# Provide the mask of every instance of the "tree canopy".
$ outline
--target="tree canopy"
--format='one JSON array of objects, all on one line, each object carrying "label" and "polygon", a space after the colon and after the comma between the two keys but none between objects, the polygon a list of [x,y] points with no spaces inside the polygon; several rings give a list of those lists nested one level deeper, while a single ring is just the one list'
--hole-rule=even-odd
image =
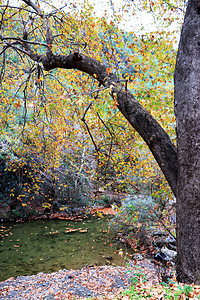
[{"label": "tree canopy", "polygon": [[[98,18],[93,6],[84,1],[62,6],[60,10],[51,4],[41,2],[41,7],[30,1],[25,1],[24,5],[18,7],[10,6],[3,0],[2,5],[1,37],[2,77],[3,92],[1,116],[3,133],[4,137],[15,138],[17,144],[15,151],[33,152],[35,162],[32,162],[36,169],[38,161],[35,155],[42,158],[44,166],[40,165],[44,173],[60,166],[63,149],[77,149],[83,153],[92,141],[93,146],[101,160],[107,163],[112,159],[115,166],[119,166],[120,156],[132,156],[131,161],[136,161],[140,155],[141,149],[146,155],[148,163],[144,159],[139,163],[143,165],[143,171],[150,176],[152,168],[152,157],[137,134],[119,113],[118,109],[146,141],[161,168],[165,170],[165,175],[175,193],[176,178],[176,152],[173,145],[157,122],[164,127],[174,141],[175,137],[174,129],[175,123],[173,111],[173,70],[175,62],[174,38],[174,32],[166,29],[166,22],[177,22],[180,8],[180,2],[176,5],[149,3],[143,1],[142,8],[151,13],[156,21],[164,24],[155,32],[149,32],[141,34],[139,30],[135,32],[130,32],[120,29],[120,20],[123,16],[115,11],[115,3],[112,7],[114,12],[108,21],[109,12]],[[122,5],[125,12],[130,9],[137,12],[141,7],[125,1]],[[169,144],[167,150],[163,142],[157,142],[163,135]],[[137,111],[137,117],[128,106],[134,104]],[[149,130],[152,125],[152,133],[156,127],[158,137],[154,136]],[[163,153],[169,156],[170,165],[163,158]],[[124,173],[131,171],[128,167],[123,168]],[[149,111],[157,121],[153,120],[145,108]],[[69,150],[66,155],[73,160]],[[114,98],[113,103],[109,94]],[[134,144],[134,151],[130,150]],[[133,162],[131,168],[134,173]],[[74,68],[78,71],[69,71]],[[162,22],[165,15],[166,21]],[[135,97],[130,94],[129,89]],[[170,179],[172,173],[174,178]]]}]

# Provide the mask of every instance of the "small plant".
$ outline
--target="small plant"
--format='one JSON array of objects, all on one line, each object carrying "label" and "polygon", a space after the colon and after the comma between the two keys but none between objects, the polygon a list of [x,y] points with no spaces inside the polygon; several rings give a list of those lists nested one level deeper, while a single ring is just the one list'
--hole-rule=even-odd
[{"label": "small plant", "polygon": [[129,296],[128,300],[129,299],[137,299],[135,300],[139,299],[143,299],[143,295],[138,294],[138,292],[134,285],[132,285],[130,289],[131,290],[128,290],[122,293],[123,296]]},{"label": "small plant", "polygon": [[188,300],[190,296],[194,291],[194,288],[191,286],[187,285],[183,285],[183,288],[182,286],[178,286],[178,289],[183,293],[181,294],[185,294],[187,297]]},{"label": "small plant", "polygon": [[139,268],[134,267],[136,268],[134,272],[132,271],[130,272],[133,272],[133,277],[131,279],[132,284],[135,284],[133,285],[140,283],[145,283],[147,280],[146,275],[142,272],[143,271]]},{"label": "small plant", "polygon": [[145,275],[138,270],[135,274],[136,277],[134,277],[133,284],[130,288],[130,289],[122,292],[120,298],[113,298],[116,299],[163,299],[178,300],[183,299],[187,300],[192,299],[200,299],[200,292],[197,286],[196,287],[189,285],[185,285],[179,284],[176,282],[172,282],[172,280],[169,284],[165,283],[153,285],[151,286],[145,282],[141,282],[141,276]]}]

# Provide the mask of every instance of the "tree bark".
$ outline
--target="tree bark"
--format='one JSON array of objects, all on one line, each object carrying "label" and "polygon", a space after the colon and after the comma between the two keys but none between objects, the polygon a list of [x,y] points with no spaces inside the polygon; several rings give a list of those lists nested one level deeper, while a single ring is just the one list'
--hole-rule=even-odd
[{"label": "tree bark", "polygon": [[178,173],[177,192],[177,249],[178,253],[177,258],[177,280],[184,282],[200,284],[200,4],[199,0],[189,0],[181,35],[174,76],[175,90],[175,110],[177,126]]}]

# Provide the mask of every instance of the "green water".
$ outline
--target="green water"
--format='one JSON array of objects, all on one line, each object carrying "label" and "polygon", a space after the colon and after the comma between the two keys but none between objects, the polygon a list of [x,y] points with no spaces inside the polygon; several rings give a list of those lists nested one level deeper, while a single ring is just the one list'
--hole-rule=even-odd
[{"label": "green water", "polygon": [[[92,264],[103,265],[107,264],[114,265],[123,265],[125,262],[124,258],[128,258],[128,251],[123,245],[113,241],[108,232],[108,219],[94,219],[96,218],[78,221],[54,220],[42,220],[23,223],[0,225],[1,240],[0,245],[0,281],[4,280],[10,277],[16,277],[20,275],[29,275],[36,274],[40,272],[48,273],[64,269],[79,269],[86,265],[94,265]],[[71,233],[66,233],[72,229],[78,229]]]}]

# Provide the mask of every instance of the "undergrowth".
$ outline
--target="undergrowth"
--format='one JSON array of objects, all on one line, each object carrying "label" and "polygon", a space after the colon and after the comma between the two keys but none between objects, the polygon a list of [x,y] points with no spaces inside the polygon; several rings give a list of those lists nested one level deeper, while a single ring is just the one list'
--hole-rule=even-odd
[{"label": "undergrowth", "polygon": [[111,297],[107,296],[98,298],[91,298],[96,300],[99,299],[128,300],[134,299],[135,300],[141,299],[160,300],[165,300],[169,299],[174,300],[189,300],[191,299],[196,300],[200,299],[200,286],[195,285],[191,284],[190,285],[176,282],[175,276],[172,280],[170,280],[168,284],[163,282],[158,284],[153,284],[147,281],[147,277],[139,267],[135,266],[135,272],[127,270],[127,272],[132,272],[132,283],[129,289],[122,291],[117,295]]}]

